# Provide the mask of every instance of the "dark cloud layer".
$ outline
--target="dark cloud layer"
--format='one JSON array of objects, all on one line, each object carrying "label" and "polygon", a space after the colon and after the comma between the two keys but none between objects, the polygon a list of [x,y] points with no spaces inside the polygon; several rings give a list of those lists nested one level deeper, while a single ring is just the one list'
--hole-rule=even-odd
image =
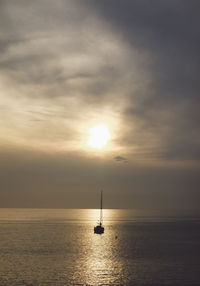
[{"label": "dark cloud layer", "polygon": [[119,33],[123,40],[128,42],[133,48],[136,47],[145,53],[148,53],[151,59],[148,63],[149,67],[153,75],[153,79],[145,91],[139,91],[139,95],[134,92],[130,98],[130,105],[125,112],[125,121],[137,122],[138,128],[138,138],[145,138],[145,132],[156,134],[163,138],[165,150],[163,156],[170,159],[199,159],[200,152],[199,147],[200,138],[198,130],[198,126],[200,121],[199,112],[200,108],[199,104],[200,82],[199,84],[200,66],[200,59],[199,55],[200,45],[200,21],[199,14],[200,4],[196,1],[126,1],[96,1],[97,8],[107,21],[111,22],[113,29]]},{"label": "dark cloud layer", "polygon": [[192,170],[167,167],[152,167],[136,165],[129,167],[129,164],[117,164],[113,161],[101,160],[95,160],[75,154],[67,154],[63,153],[50,155],[42,153],[19,150],[16,152],[0,154],[1,159],[0,168],[1,207],[7,206],[14,207],[24,206],[27,207],[83,207],[87,208],[98,207],[98,199],[99,187],[104,189],[105,201],[105,207],[109,207],[118,208],[123,207],[133,208],[146,212],[156,210],[162,213],[176,213],[187,212],[197,213],[199,206],[199,175],[197,170],[191,169]]}]

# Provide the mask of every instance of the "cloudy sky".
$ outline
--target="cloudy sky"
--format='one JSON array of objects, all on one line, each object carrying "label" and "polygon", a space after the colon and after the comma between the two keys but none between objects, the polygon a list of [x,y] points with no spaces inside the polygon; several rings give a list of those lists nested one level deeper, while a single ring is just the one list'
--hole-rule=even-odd
[{"label": "cloudy sky", "polygon": [[[200,88],[200,19],[199,15],[200,5],[199,0],[151,0],[100,0],[37,0],[33,1],[21,0],[0,0],[0,207],[94,208],[98,206],[99,190],[104,189],[105,208],[132,208],[148,213],[155,211],[171,213],[200,213],[199,201],[200,140],[199,128],[200,110],[199,96]],[[101,123],[109,129],[110,139],[103,149],[95,149],[87,144],[91,128]]]}]

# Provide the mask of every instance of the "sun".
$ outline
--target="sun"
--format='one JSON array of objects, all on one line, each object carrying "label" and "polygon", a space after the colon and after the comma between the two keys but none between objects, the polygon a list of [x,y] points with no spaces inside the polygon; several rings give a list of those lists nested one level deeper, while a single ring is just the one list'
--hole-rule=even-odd
[{"label": "sun", "polygon": [[90,129],[90,133],[88,141],[88,145],[93,148],[97,149],[101,149],[106,146],[107,143],[111,136],[109,130],[107,126],[103,124],[98,124],[91,128]]}]

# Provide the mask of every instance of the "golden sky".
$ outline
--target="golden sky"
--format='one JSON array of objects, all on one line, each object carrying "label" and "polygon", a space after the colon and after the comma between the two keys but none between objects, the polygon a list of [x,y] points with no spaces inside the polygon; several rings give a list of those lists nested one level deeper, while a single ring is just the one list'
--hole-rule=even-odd
[{"label": "golden sky", "polygon": [[[0,193],[1,207],[11,206],[46,207],[93,207],[99,188],[104,188],[107,192],[107,207],[128,207],[148,209],[161,209],[166,202],[166,210],[197,210],[199,158],[199,79],[199,18],[196,14],[197,7],[184,1],[155,2],[151,5],[146,1],[71,1],[38,1],[1,1],[0,10],[0,157],[1,180]],[[97,149],[87,145],[91,128],[102,123],[109,130],[110,138],[103,148]],[[76,201],[77,196],[81,197],[80,202]]]}]

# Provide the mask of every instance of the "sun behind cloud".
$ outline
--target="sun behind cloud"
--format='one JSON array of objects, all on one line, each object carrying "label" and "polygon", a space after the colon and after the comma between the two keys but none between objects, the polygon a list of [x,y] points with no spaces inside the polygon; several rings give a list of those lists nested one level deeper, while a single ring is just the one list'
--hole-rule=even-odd
[{"label": "sun behind cloud", "polygon": [[90,129],[89,133],[90,133],[88,141],[88,146],[89,146],[96,149],[101,149],[106,146],[107,143],[111,136],[109,130],[107,126],[103,124],[98,124],[91,128]]}]

